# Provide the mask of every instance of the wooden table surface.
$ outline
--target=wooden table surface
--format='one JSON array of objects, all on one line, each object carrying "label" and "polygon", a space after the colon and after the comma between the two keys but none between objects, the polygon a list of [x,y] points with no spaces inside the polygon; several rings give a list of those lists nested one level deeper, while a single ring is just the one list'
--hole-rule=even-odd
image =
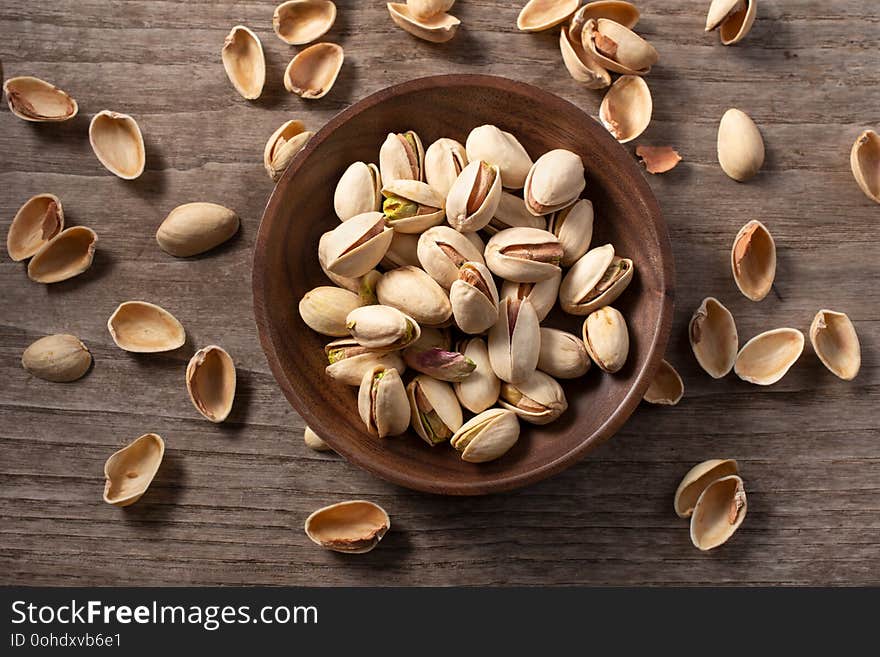
[{"label": "wooden table surface", "polygon": [[[536,84],[596,114],[602,93],[579,88],[562,67],[555,32],[533,35],[516,32],[517,2],[460,0],[455,10],[464,23],[455,40],[439,46],[417,41],[393,25],[382,2],[338,1],[338,20],[327,38],[345,46],[346,62],[335,88],[322,101],[304,101],[283,90],[282,71],[295,51],[271,32],[272,2],[208,2],[61,0],[49,4],[9,0],[0,11],[0,51],[5,77],[35,75],[57,83],[79,101],[80,115],[65,124],[28,125],[0,108],[0,220],[4,234],[19,205],[34,193],[51,192],[61,197],[69,223],[92,226],[101,237],[93,267],[83,276],[48,287],[28,281],[24,265],[0,257],[0,579],[4,584],[75,585],[285,584],[289,585],[702,584],[880,584],[880,373],[880,287],[877,282],[879,208],[860,193],[849,171],[849,149],[862,128],[880,128],[880,7],[863,0],[761,0],[755,29],[738,47],[726,48],[703,28],[708,0],[643,0],[639,31],[656,45],[662,59],[647,79],[654,96],[654,121],[638,143],[675,145],[685,160],[676,170],[650,179],[668,222],[677,266],[677,310],[668,355],[686,381],[686,396],[677,408],[641,407],[618,435],[583,461],[551,480],[508,495],[448,500],[386,485],[336,456],[310,452],[302,442],[303,423],[283,399],[259,347],[252,312],[250,259],[261,212],[272,188],[260,161],[265,140],[284,119],[301,118],[312,130],[361,97],[404,79],[444,72],[489,72]],[[855,382],[842,382],[824,369],[810,348],[782,382],[765,389],[733,377],[715,382],[700,370],[689,349],[685,324],[706,295],[718,296],[733,311],[743,340],[778,325],[806,330],[817,308],[847,311],[861,336],[863,367]],[[687,523],[672,512],[673,491],[689,466],[715,456],[738,458],[749,496],[749,516],[731,543],[704,555],[691,546]],[[313,547],[301,529],[307,513],[330,502],[362,497],[381,503],[393,517],[393,529],[374,553],[348,558]],[[163,217],[179,203],[206,200],[233,207],[242,217],[241,234],[217,251],[186,261],[159,251],[153,236]],[[132,298],[153,301],[174,312],[188,330],[188,345],[170,354],[139,356],[116,349],[105,326],[116,304]],[[184,391],[184,367],[195,348],[210,343],[223,344],[238,362],[238,396],[229,422],[217,427],[198,417]],[[111,452],[148,430],[166,438],[166,458],[146,497],[125,511],[102,503],[103,463]],[[88,146],[89,117],[104,108],[131,113],[140,122],[147,148],[147,171],[134,183],[117,179],[102,168]],[[759,304],[749,301],[734,288],[727,258],[737,228],[753,217],[766,223],[777,240],[779,262],[775,292]],[[746,185],[727,179],[716,162],[715,143],[718,119],[732,105],[749,112],[766,138],[767,158],[761,174]],[[76,333],[94,353],[95,368],[80,382],[55,385],[30,376],[19,365],[23,349],[43,334]],[[243,101],[227,81],[218,56],[226,32],[238,22],[250,26],[262,39],[269,68],[262,99]]]}]

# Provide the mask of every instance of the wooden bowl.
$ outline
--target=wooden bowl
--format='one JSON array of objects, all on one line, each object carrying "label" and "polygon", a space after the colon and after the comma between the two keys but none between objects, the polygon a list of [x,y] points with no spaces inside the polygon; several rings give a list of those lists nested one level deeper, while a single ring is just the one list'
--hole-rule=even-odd
[{"label": "wooden bowl", "polygon": [[[329,121],[311,140],[286,171],[269,200],[257,235],[253,271],[254,308],[260,339],[272,371],[288,400],[311,428],[345,458],[384,479],[417,490],[443,494],[470,495],[509,490],[544,479],[574,463],[615,433],[637,407],[666,348],[673,310],[673,262],[666,227],[657,203],[633,157],[598,123],[573,104],[538,88],[499,77],[476,75],[446,75],[418,79],[384,89],[356,103]],[[331,340],[308,329],[297,312],[299,299],[311,288],[328,284],[317,261],[317,246],[320,235],[339,224],[333,209],[333,189],[344,170],[352,161],[378,162],[378,150],[388,133],[416,130],[426,147],[439,137],[452,137],[464,143],[470,129],[488,122],[516,135],[534,159],[553,148],[566,148],[582,155],[588,182],[583,196],[595,203],[594,247],[611,241],[619,254],[633,258],[636,272],[633,281],[615,305],[627,318],[631,343],[627,365],[616,375],[603,374],[594,364],[585,377],[563,383],[570,407],[558,421],[542,427],[523,423],[519,442],[504,457],[486,464],[466,464],[448,444],[430,448],[413,433],[384,440],[367,434],[357,412],[357,389],[336,383],[325,374],[324,345]],[[581,334],[582,319],[564,316],[557,309],[547,323]]]}]

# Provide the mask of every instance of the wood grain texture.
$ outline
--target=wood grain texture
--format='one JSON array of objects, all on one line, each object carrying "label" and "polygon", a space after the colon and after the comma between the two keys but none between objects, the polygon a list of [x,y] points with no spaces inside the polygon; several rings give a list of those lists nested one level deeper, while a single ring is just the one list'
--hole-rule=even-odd
[{"label": "wood grain texture", "polygon": [[[638,144],[675,144],[686,160],[668,175],[649,177],[668,222],[677,264],[676,314],[668,357],[686,380],[686,398],[674,409],[642,406],[619,434],[579,464],[546,482],[514,493],[483,498],[448,499],[415,493],[383,483],[334,456],[310,452],[302,443],[302,423],[283,399],[258,344],[251,308],[250,265],[254,237],[271,185],[260,163],[264,141],[285,119],[297,117],[314,129],[352,102],[393,82],[434,73],[475,72],[503,75],[550,89],[595,114],[602,95],[581,88],[563,71],[555,34],[522,35],[514,29],[518,3],[461,0],[455,10],[464,23],[455,40],[438,46],[417,41],[393,26],[382,2],[340,1],[338,22],[326,37],[346,47],[346,63],[334,90],[319,102],[305,102],[283,91],[282,70],[295,51],[271,33],[272,3],[59,1],[48,5],[7,1],[0,10],[0,57],[5,77],[29,73],[55,82],[78,99],[81,115],[65,125],[27,125],[0,108],[0,222],[4,233],[22,201],[45,190],[61,196],[69,223],[92,226],[100,237],[94,267],[82,277],[47,287],[29,282],[23,264],[0,258],[0,567],[4,584],[876,584],[880,583],[880,442],[878,352],[880,344],[878,208],[861,193],[849,173],[848,150],[861,129],[879,126],[880,8],[860,0],[762,0],[753,32],[737,47],[723,48],[715,34],[703,34],[706,4],[682,0],[643,0],[639,31],[657,46],[662,59],[647,80],[654,94],[654,122]],[[710,293],[731,307],[743,339],[777,325],[806,329],[820,306],[846,311],[862,341],[863,369],[854,383],[838,381],[809,350],[780,383],[765,390],[730,377],[714,382],[699,369],[689,350],[685,329],[691,311]],[[749,516],[731,543],[707,555],[690,546],[686,524],[672,513],[672,493],[691,464],[720,455],[738,458],[749,495]],[[307,514],[319,506],[350,497],[369,497],[389,510],[394,525],[378,550],[348,559],[313,547],[300,528]],[[171,258],[156,247],[154,230],[172,207],[198,199],[229,205],[243,217],[240,236],[216,251],[188,261]],[[128,355],[114,346],[104,324],[117,303],[141,297],[169,308],[188,328],[189,342],[177,352],[155,356]],[[224,346],[238,363],[239,395],[228,424],[215,427],[200,418],[186,397],[182,373],[194,349],[215,342]],[[102,503],[103,462],[112,451],[146,431],[159,432],[169,443],[165,461],[147,496],[125,511]],[[104,171],[90,151],[86,135],[89,116],[106,107],[136,116],[147,140],[147,171],[135,182],[120,181]],[[740,225],[755,217],[771,228],[780,252],[775,292],[758,304],[737,292],[729,271],[729,246]],[[743,186],[724,177],[714,156],[717,121],[730,105],[749,112],[765,136],[768,160],[758,177]],[[34,339],[53,332],[74,332],[92,349],[96,366],[77,384],[51,384],[31,377],[20,367],[20,354]],[[237,22],[251,26],[262,38],[270,70],[263,98],[251,104],[237,96],[225,76],[218,56],[225,32]]]}]

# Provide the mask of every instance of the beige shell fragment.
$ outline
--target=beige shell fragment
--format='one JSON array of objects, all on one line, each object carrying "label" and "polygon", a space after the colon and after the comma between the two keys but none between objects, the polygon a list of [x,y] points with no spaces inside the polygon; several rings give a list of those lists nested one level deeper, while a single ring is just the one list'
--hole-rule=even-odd
[{"label": "beige shell fragment", "polygon": [[156,433],[148,433],[139,437],[126,446],[112,454],[107,460],[104,467],[105,483],[103,498],[106,503],[121,507],[128,506],[138,501],[147,490],[154,478],[163,459],[165,448],[164,440]]},{"label": "beige shell fragment", "polygon": [[770,385],[780,380],[801,355],[804,347],[804,336],[801,331],[791,328],[780,328],[761,333],[747,342],[738,353],[734,367],[735,373],[743,380],[759,385]]},{"label": "beige shell fragment", "polygon": [[22,76],[7,79],[3,86],[9,108],[13,115],[23,120],[31,122],[57,122],[69,120],[77,114],[78,110],[77,102],[67,93],[51,84],[38,78],[29,76]]},{"label": "beige shell fragment", "polygon": [[441,43],[451,40],[455,35],[460,24],[460,20],[454,16],[444,12],[427,18],[420,18],[413,14],[407,4],[401,3],[388,3],[386,5],[393,22],[399,27],[416,37],[430,42]]},{"label": "beige shell fragment", "polygon": [[186,369],[185,378],[188,394],[197,411],[208,420],[215,423],[223,422],[228,416],[233,406],[236,387],[236,370],[231,356],[223,349],[216,345],[209,345],[197,351],[190,360]]},{"label": "beige shell fragment", "polygon": [[664,359],[656,371],[653,379],[643,397],[646,402],[659,405],[677,405],[684,393],[684,384],[679,374],[668,361]]},{"label": "beige shell fragment", "polygon": [[834,374],[843,380],[852,380],[859,372],[861,361],[859,338],[851,321],[846,314],[827,309],[823,309],[818,311],[811,324],[809,332],[811,343],[815,352],[823,364]]},{"label": "beige shell fragment", "polygon": [[126,114],[103,110],[92,118],[89,128],[89,139],[93,152],[104,167],[118,177],[129,180],[139,177],[144,170],[146,160],[144,142],[140,128],[134,118]]},{"label": "beige shell fragment", "polygon": [[291,0],[280,4],[275,8],[273,16],[273,28],[277,36],[283,41],[291,45],[303,45],[316,40],[325,34],[334,24],[337,12],[335,4],[328,0]]},{"label": "beige shell fragment", "polygon": [[872,130],[866,130],[859,135],[852,147],[850,160],[852,172],[857,183],[866,196],[875,202],[880,204],[880,135]]},{"label": "beige shell fragment", "polygon": [[351,500],[324,507],[314,512],[306,519],[304,527],[306,535],[316,544],[330,550],[343,553],[356,554],[369,552],[376,547],[390,527],[391,521],[386,511],[381,507],[371,502],[363,500]]},{"label": "beige shell fragment", "polygon": [[305,146],[314,134],[314,132],[306,130],[304,124],[297,120],[289,120],[280,126],[269,138],[264,148],[263,162],[265,170],[272,180],[277,182],[292,160]]},{"label": "beige shell fragment", "polygon": [[755,21],[757,8],[757,0],[712,0],[707,16],[705,31],[709,32],[715,29],[719,29],[720,38],[723,45],[732,45],[742,40],[750,31]]},{"label": "beige shell fragment", "polygon": [[59,233],[36,252],[28,264],[28,275],[31,280],[41,283],[53,283],[63,281],[76,276],[84,272],[91,266],[98,237],[92,229],[82,226],[74,226]]},{"label": "beige shell fragment", "polygon": [[636,149],[636,154],[641,160],[645,167],[647,172],[653,174],[659,174],[667,172],[675,168],[682,159],[679,153],[671,146],[649,146],[639,145]]},{"label": "beige shell fragment", "polygon": [[39,194],[28,199],[20,208],[13,219],[7,235],[7,250],[11,260],[20,261],[31,257],[62,230],[64,226],[64,216],[63,209],[60,199],[52,194]]},{"label": "beige shell fragment", "polygon": [[334,452],[333,448],[328,444],[312,429],[307,425],[304,430],[304,435],[303,437],[305,445],[309,448],[317,452]]},{"label": "beige shell fragment", "polygon": [[195,202],[181,205],[173,209],[167,216],[157,230],[156,237],[157,243],[165,252],[177,257],[189,257],[203,253],[220,245],[235,235],[239,228],[240,222],[239,218],[233,210],[220,205],[208,202]]},{"label": "beige shell fragment", "polygon": [[563,27],[560,31],[559,45],[564,65],[574,80],[584,83],[588,89],[600,89],[608,87],[611,83],[610,73],[600,65],[588,51],[584,49],[579,40],[575,41],[571,38],[569,29]]},{"label": "beige shell fragment", "polygon": [[596,20],[603,18],[611,20],[632,30],[640,19],[640,12],[632,3],[621,0],[598,0],[593,2],[589,2],[576,11],[572,16],[569,25],[569,30],[573,40],[580,42],[581,34],[587,21],[591,19]]},{"label": "beige shell fragment", "polygon": [[287,90],[305,99],[319,99],[326,95],[332,88],[338,76],[344,61],[344,49],[335,43],[323,42],[311,46],[299,52],[289,63],[284,74],[284,85]]},{"label": "beige shell fragment", "polygon": [[694,546],[704,551],[720,546],[729,540],[743,522],[747,512],[747,500],[742,479],[736,475],[731,475],[714,480],[704,489],[695,505],[690,524],[690,535]]},{"label": "beige shell fragment", "polygon": [[678,486],[674,498],[674,508],[677,515],[683,518],[690,517],[698,499],[707,486],[716,480],[730,475],[737,474],[738,470],[737,462],[732,459],[712,459],[700,463],[692,467],[685,475]]},{"label": "beige shell fragment", "polygon": [[693,315],[689,324],[689,340],[694,354],[701,367],[713,378],[720,378],[728,374],[734,365],[738,350],[738,335],[735,321],[731,313],[720,301],[713,297],[706,297]]},{"label": "beige shell fragment", "polygon": [[578,8],[579,0],[529,0],[523,7],[517,18],[517,28],[522,31],[529,32],[543,31],[568,20]]},{"label": "beige shell fragment", "polygon": [[45,380],[53,382],[72,382],[85,375],[92,363],[92,357],[86,346],[75,336],[67,334],[58,334],[46,336],[35,341],[22,354],[21,361],[23,368],[33,375]]},{"label": "beige shell fragment", "polygon": [[599,117],[602,123],[620,143],[626,143],[640,136],[650,124],[653,108],[652,96],[645,80],[641,76],[625,75],[617,79],[606,94],[600,106]]},{"label": "beige shell fragment", "polygon": [[419,18],[429,18],[438,14],[449,11],[455,3],[455,0],[407,0],[406,4],[411,14]]},{"label": "beige shell fragment", "polygon": [[741,292],[752,301],[759,301],[766,297],[774,283],[776,268],[776,251],[774,239],[765,225],[756,220],[751,220],[742,227],[735,238],[731,252],[731,267],[734,279]]},{"label": "beige shell fragment", "polygon": [[763,165],[765,154],[764,142],[760,132],[753,120],[745,113],[738,109],[732,108],[726,111],[719,124],[717,139],[717,151],[719,164],[724,172],[731,178],[740,182],[744,182],[755,176]]},{"label": "beige shell fragment", "polygon": [[185,331],[182,325],[171,313],[157,305],[142,301],[127,301],[119,305],[108,320],[108,329],[115,343],[123,350],[138,353],[154,353],[172,350],[184,345],[186,338]]},{"label": "beige shell fragment", "polygon": [[221,58],[227,75],[237,92],[246,99],[251,100],[258,98],[261,94],[264,86],[266,74],[265,58],[261,42],[258,36],[248,28],[242,25],[236,25],[230,30],[225,39],[221,54]]},{"label": "beige shell fragment", "polygon": [[581,33],[581,41],[600,66],[610,71],[626,75],[647,75],[652,67],[659,59],[659,55],[653,46],[630,29],[609,19],[601,18],[587,20]]}]

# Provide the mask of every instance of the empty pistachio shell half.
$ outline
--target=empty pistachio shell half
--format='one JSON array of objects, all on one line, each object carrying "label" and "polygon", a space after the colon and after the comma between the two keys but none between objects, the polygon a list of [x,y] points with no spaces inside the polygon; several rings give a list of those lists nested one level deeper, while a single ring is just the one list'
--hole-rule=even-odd
[{"label": "empty pistachio shell half", "polygon": [[499,298],[495,283],[490,270],[480,262],[467,262],[459,269],[458,278],[452,285],[450,291],[450,300],[456,324],[463,333],[474,334],[482,333],[497,323]]},{"label": "empty pistachio shell half", "polygon": [[791,328],[780,328],[761,333],[750,340],[744,345],[737,355],[734,367],[735,373],[743,380],[759,385],[770,385],[780,380],[801,355],[804,345],[804,336],[801,331]]},{"label": "empty pistachio shell half", "polygon": [[45,380],[53,382],[72,382],[85,375],[92,363],[92,357],[86,346],[75,336],[67,334],[58,334],[43,337],[31,344],[22,354],[21,361],[23,368],[33,375]]},{"label": "empty pistachio shell half", "polygon": [[499,458],[512,448],[518,440],[520,429],[517,417],[511,410],[493,408],[480,413],[461,426],[455,433],[450,440],[451,445],[460,452],[462,460],[473,463],[487,462]]},{"label": "empty pistachio shell half", "polygon": [[206,202],[195,202],[181,205],[173,209],[167,216],[157,230],[156,239],[159,245],[165,252],[178,257],[188,257],[203,253],[218,246],[232,237],[238,231],[240,223],[238,216],[233,210],[217,204]]},{"label": "empty pistachio shell half", "polygon": [[690,535],[694,546],[704,551],[712,549],[726,543],[742,523],[747,513],[747,501],[742,479],[736,475],[730,475],[713,481],[704,489],[695,505],[690,524]]},{"label": "empty pistachio shell half", "polygon": [[700,463],[692,467],[685,475],[678,486],[674,498],[674,510],[679,517],[686,518],[691,516],[697,501],[702,493],[713,481],[730,475],[737,474],[738,470],[737,462],[732,459],[712,459]]},{"label": "empty pistachio shell half", "polygon": [[578,9],[579,0],[529,0],[523,7],[517,18],[517,28],[522,31],[529,32],[543,31],[568,20],[571,15]]},{"label": "empty pistachio shell half", "polygon": [[569,28],[572,36],[580,40],[580,35],[586,22],[591,19],[596,20],[602,18],[609,19],[632,30],[638,22],[640,17],[640,12],[632,3],[621,0],[598,0],[586,4],[573,14],[569,24]]},{"label": "empty pistachio shell half", "polygon": [[394,369],[401,373],[405,372],[406,366],[400,352],[381,352],[373,351],[360,345],[353,338],[343,338],[325,345],[325,352],[329,363],[325,371],[331,378],[346,385],[359,386],[364,376],[365,372],[374,367],[381,366],[387,369]]},{"label": "empty pistachio shell half", "polygon": [[517,282],[536,282],[554,277],[560,270],[559,266],[563,255],[563,248],[556,236],[547,231],[533,228],[509,228],[495,234],[487,243],[485,255],[487,264],[493,273],[506,280]]},{"label": "empty pistachio shell half", "polygon": [[431,326],[441,326],[452,316],[452,307],[446,292],[437,282],[421,269],[409,265],[388,271],[377,285],[377,295],[380,303],[394,307],[415,319],[420,325]]},{"label": "empty pistachio shell half", "polygon": [[368,212],[376,212],[381,210],[382,201],[381,188],[381,178],[378,167],[374,164],[369,164],[362,162],[354,162],[345,171],[337,184],[334,194],[334,210],[341,221],[346,221],[355,216]]},{"label": "empty pistachio shell half", "polygon": [[625,75],[644,75],[650,72],[651,67],[659,60],[659,55],[650,43],[625,26],[605,18],[587,20],[581,34],[581,41],[600,66],[608,70]]},{"label": "empty pistachio shell half", "polygon": [[518,384],[513,384],[505,382],[501,384],[500,397],[499,403],[502,407],[514,412],[518,417],[527,422],[539,425],[547,424],[557,419],[568,407],[567,401],[560,385],[554,378],[543,372],[535,370],[522,382]]},{"label": "empty pistachio shell half", "polygon": [[559,290],[561,278],[561,270],[555,275],[542,281],[520,283],[505,280],[500,293],[500,297],[515,298],[528,298],[531,303],[540,322],[544,320],[555,304]]},{"label": "empty pistachio shell half", "polygon": [[503,187],[510,189],[521,189],[533,163],[531,158],[517,138],[511,133],[504,131],[493,125],[482,125],[472,130],[469,134],[466,141],[466,149],[468,160],[481,160],[491,165],[498,165]]},{"label": "empty pistachio shell half", "polygon": [[[263,160],[264,167],[267,173],[273,181],[277,182],[292,160],[305,146],[314,133],[306,130],[304,124],[297,120],[289,120],[280,126],[269,138],[264,149]],[[374,210],[378,208],[368,208]]]},{"label": "empty pistachio shell half", "polygon": [[332,88],[338,76],[344,61],[344,49],[335,43],[323,42],[311,46],[299,52],[289,63],[284,74],[284,85],[287,90],[305,99],[318,99],[324,97]]},{"label": "empty pistachio shell half", "polygon": [[815,352],[823,364],[834,374],[843,380],[852,380],[859,372],[861,361],[859,338],[851,321],[846,314],[831,310],[823,309],[818,311],[811,324],[809,332],[811,343]]},{"label": "empty pistachio shell half", "polygon": [[273,28],[277,36],[283,41],[291,45],[302,45],[312,42],[324,35],[334,24],[337,12],[335,4],[328,0],[291,0],[280,4],[275,8],[273,16]]},{"label": "empty pistachio shell half", "polygon": [[142,133],[135,119],[126,114],[103,110],[92,118],[89,129],[89,138],[92,149],[100,163],[113,174],[124,179],[135,179],[141,175],[145,167],[145,149]]},{"label": "empty pistachio shell half", "polygon": [[710,31],[718,28],[722,45],[732,45],[742,40],[750,31],[756,18],[757,0],[712,0],[708,13],[705,30]]},{"label": "empty pistachio shell half", "polygon": [[610,75],[583,46],[580,41],[580,32],[576,40],[572,39],[572,33],[570,29],[563,27],[560,32],[559,42],[563,63],[573,79],[583,83],[588,89],[601,89],[607,87],[611,84]]},{"label": "empty pistachio shell half", "polygon": [[623,75],[611,87],[606,94],[600,106],[599,115],[600,119],[603,124],[619,142],[624,143],[631,141],[641,135],[650,123],[652,114],[653,106],[651,94],[647,84],[642,77],[633,75]]},{"label": "empty pistachio shell half", "polygon": [[476,366],[471,374],[459,382],[454,384],[455,392],[463,407],[474,413],[480,413],[495,405],[499,397],[501,383],[491,366],[487,346],[485,340],[481,338],[466,338],[458,343],[457,348]]},{"label": "empty pistachio shell half", "polygon": [[559,298],[562,309],[569,314],[586,315],[615,301],[629,284],[633,276],[634,266],[631,260],[615,256],[613,245],[607,244],[589,251],[576,261],[562,281],[559,290]]},{"label": "empty pistachio shell half", "polygon": [[349,313],[355,309],[364,305],[360,296],[348,290],[331,286],[320,286],[307,292],[299,302],[299,313],[304,322],[313,330],[324,335],[337,337],[348,336],[349,331],[345,323]]},{"label": "empty pistachio shell half", "polygon": [[416,37],[430,42],[441,43],[451,40],[455,35],[460,24],[460,19],[445,12],[439,13],[427,18],[420,18],[412,13],[407,4],[401,3],[387,3],[387,8],[393,22],[399,27]]},{"label": "empty pistachio shell half", "polygon": [[334,452],[333,448],[329,445],[321,438],[307,425],[304,430],[304,442],[307,447],[317,452]]},{"label": "empty pistachio shell half", "polygon": [[346,326],[355,340],[361,345],[369,349],[377,351],[389,351],[403,349],[418,340],[420,333],[420,328],[416,321],[395,308],[383,305],[372,305],[357,307],[349,313],[346,319]]},{"label": "empty pistachio shell half", "polygon": [[668,361],[663,359],[642,399],[649,403],[660,405],[676,405],[681,399],[684,393],[684,384],[679,374]]},{"label": "empty pistachio shell half", "polygon": [[530,212],[522,198],[506,191],[502,191],[499,202],[494,215],[484,229],[488,234],[493,235],[498,232],[509,228],[522,227],[546,229],[547,223],[543,216],[536,216]]},{"label": "empty pistachio shell half", "polygon": [[381,192],[385,198],[382,208],[386,222],[390,226],[397,232],[417,234],[441,223],[445,220],[444,199],[426,183],[415,180],[401,179],[387,182]]},{"label": "empty pistachio shell half", "polygon": [[541,327],[540,332],[540,348],[537,369],[555,378],[566,379],[578,378],[583,375],[589,370],[591,361],[582,340],[573,334],[553,328]]},{"label": "empty pistachio shell half", "polygon": [[231,356],[223,349],[216,345],[210,345],[197,351],[187,365],[185,378],[188,394],[197,411],[204,417],[212,422],[221,423],[228,417],[233,405],[236,387],[236,370]]},{"label": "empty pistachio shell half", "polygon": [[446,198],[446,216],[450,225],[460,232],[473,232],[484,228],[493,217],[500,202],[502,186],[499,166],[479,160],[471,160],[453,184]]},{"label": "empty pistachio shell half", "polygon": [[447,440],[461,427],[463,420],[460,404],[451,385],[424,375],[418,375],[406,388],[411,414],[410,421],[414,430],[427,444],[434,446]]},{"label": "empty pistachio shell half", "polygon": [[731,266],[734,279],[741,292],[748,298],[754,301],[760,301],[768,294],[774,282],[776,269],[776,250],[773,238],[768,229],[759,221],[751,220],[742,227],[735,238],[731,252]]},{"label": "empty pistachio shell half", "polygon": [[165,448],[164,440],[158,434],[148,433],[139,437],[126,446],[112,454],[107,460],[104,467],[105,483],[103,498],[106,503],[121,507],[128,506],[138,501],[146,491],[153,480],[163,459]]},{"label": "empty pistachio shell half", "polygon": [[427,230],[418,238],[417,253],[418,261],[427,273],[443,287],[449,289],[458,278],[459,274],[459,268],[467,262],[473,262],[484,263],[482,251],[475,246],[464,235],[447,226],[436,226]]},{"label": "empty pistachio shell half", "polygon": [[407,0],[406,4],[411,14],[416,17],[424,19],[432,17],[440,13],[446,12],[450,10],[454,4],[455,0]]},{"label": "empty pistachio shell half", "polygon": [[874,130],[865,130],[857,139],[853,145],[850,158],[851,168],[855,179],[861,190],[874,202],[880,203],[880,136]]},{"label": "empty pistachio shell half", "polygon": [[681,155],[671,146],[650,146],[640,145],[636,147],[636,155],[639,157],[647,172],[653,174],[659,174],[667,172],[675,168],[682,159]]},{"label": "empty pistachio shell half", "polygon": [[110,317],[107,326],[113,340],[122,350],[139,353],[152,353],[172,350],[184,345],[186,338],[185,331],[182,325],[171,313],[157,305],[142,301],[128,301],[119,305]]},{"label": "empty pistachio shell half", "polygon": [[7,234],[7,250],[11,260],[20,261],[32,256],[51,239],[60,233],[64,226],[64,215],[61,201],[57,196],[50,194],[39,194],[28,199],[20,208],[13,219]]},{"label": "empty pistachio shell half", "polygon": [[456,179],[468,163],[468,157],[464,146],[458,141],[447,138],[441,138],[432,143],[424,153],[424,172],[426,182],[435,190],[445,198]]},{"label": "empty pistachio shell half", "polygon": [[728,374],[734,366],[738,350],[738,334],[734,318],[728,309],[714,297],[706,297],[693,315],[689,324],[689,340],[694,354],[701,367],[712,377],[718,379]]},{"label": "empty pistachio shell half", "polygon": [[391,521],[384,509],[374,503],[362,500],[354,500],[334,504],[315,511],[305,521],[305,533],[315,543],[329,550],[344,553],[356,554],[369,552],[376,547],[390,527]]},{"label": "empty pistachio shell half", "polygon": [[606,306],[589,314],[583,324],[583,341],[588,353],[593,361],[605,372],[614,373],[620,370],[625,364],[629,350],[629,336],[625,320],[620,312],[611,306]]},{"label": "empty pistachio shell half", "polygon": [[351,218],[323,235],[319,242],[319,260],[326,270],[344,277],[360,277],[376,267],[384,257],[390,245],[394,233],[393,229],[385,224],[384,216],[379,212],[367,212]]},{"label": "empty pistachio shell half", "polygon": [[96,243],[98,239],[94,231],[84,226],[74,226],[59,233],[40,248],[34,255],[28,265],[28,275],[31,280],[42,283],[53,283],[63,281],[85,272],[92,264]]},{"label": "empty pistachio shell half", "polygon": [[493,371],[501,379],[510,383],[519,383],[525,381],[536,368],[540,350],[540,329],[538,319],[529,299],[517,299],[503,298],[499,304],[498,321],[488,332],[488,352]]},{"label": "empty pistachio shell half", "polygon": [[22,76],[7,79],[3,86],[11,114],[23,120],[33,122],[56,122],[65,121],[74,117],[78,111],[77,103],[69,94],[47,82],[35,77]]},{"label": "empty pistachio shell half", "polygon": [[580,155],[564,149],[555,149],[544,154],[532,166],[525,181],[524,194],[526,206],[532,214],[543,215],[560,210],[575,203],[585,187],[584,168]]},{"label": "empty pistachio shell half", "polygon": [[259,37],[248,28],[242,25],[236,25],[230,31],[225,38],[221,53],[221,57],[227,76],[238,93],[246,99],[251,100],[258,98],[262,92],[265,81],[266,71],[265,58]]},{"label": "empty pistachio shell half", "polygon": [[723,116],[719,125],[717,140],[717,150],[719,163],[726,175],[735,180],[745,182],[757,174],[764,162],[765,152],[763,140],[760,132],[755,124],[749,116],[740,110],[732,108],[727,110]]},{"label": "empty pistachio shell half", "polygon": [[556,236],[563,248],[563,256],[560,264],[564,267],[570,267],[588,251],[592,239],[594,215],[593,203],[586,199],[581,199],[573,205],[552,214],[548,221],[547,230]]},{"label": "empty pistachio shell half", "polygon": [[422,142],[418,135],[411,130],[403,133],[389,133],[380,148],[379,155],[379,166],[382,183],[388,183],[399,179],[423,180],[424,172],[425,153]]},{"label": "empty pistachio shell half", "polygon": [[382,438],[401,434],[408,429],[410,418],[410,409],[405,388],[398,371],[393,368],[386,368],[382,365],[371,366],[364,374],[358,393],[358,410],[368,432]]}]

